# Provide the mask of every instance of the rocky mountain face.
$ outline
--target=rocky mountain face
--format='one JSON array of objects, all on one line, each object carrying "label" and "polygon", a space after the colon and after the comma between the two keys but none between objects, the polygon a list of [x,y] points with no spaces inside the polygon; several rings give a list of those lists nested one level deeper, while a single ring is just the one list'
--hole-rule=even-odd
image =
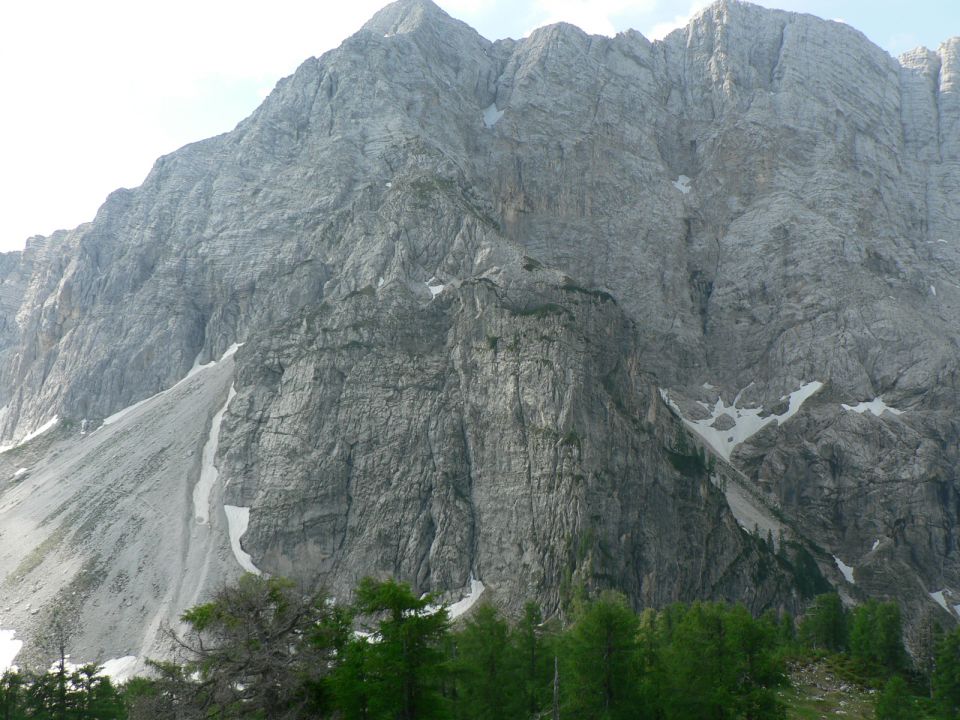
[{"label": "rocky mountain face", "polygon": [[0,433],[11,448],[0,460],[0,624],[29,639],[57,613],[73,618],[75,652],[92,659],[162,653],[162,628],[210,589],[248,568],[286,575],[344,597],[362,575],[394,576],[454,600],[477,579],[490,599],[513,612],[528,598],[561,613],[579,588],[619,587],[639,606],[710,597],[799,611],[811,593],[832,583],[851,603],[869,596],[900,599],[912,618],[928,610],[952,617],[960,600],[958,457],[960,390],[960,38],[894,59],[844,24],[722,0],[659,43],[631,31],[607,39],[560,23],[519,40],[488,41],[426,0],[399,0],[332,52],[307,61],[234,130],[160,158],[142,187],[112,193],[93,222],[0,257]]}]

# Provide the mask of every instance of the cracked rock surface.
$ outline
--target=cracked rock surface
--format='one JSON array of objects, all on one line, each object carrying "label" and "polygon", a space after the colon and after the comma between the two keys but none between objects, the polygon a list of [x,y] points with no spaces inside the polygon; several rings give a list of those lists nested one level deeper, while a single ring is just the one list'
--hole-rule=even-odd
[{"label": "cracked rock surface", "polygon": [[[188,506],[210,424],[234,386],[219,434],[214,502],[251,510],[241,544],[258,568],[347,593],[362,574],[396,575],[420,590],[456,595],[474,575],[507,610],[532,597],[556,613],[579,587],[618,587],[639,607],[702,597],[742,600],[755,610],[804,605],[795,572],[739,526],[722,490],[735,482],[738,513],[775,520],[849,600],[897,597],[911,613],[940,608],[930,593],[959,593],[957,469],[960,312],[960,39],[894,59],[845,24],[721,0],[660,42],[633,32],[599,38],[564,24],[540,28],[522,40],[488,41],[426,0],[399,0],[335,50],[305,62],[234,130],[162,157],[140,188],[113,192],[92,222],[0,257],[0,436],[11,444],[58,417],[57,429],[20,447],[45,471],[0,487],[4,534],[25,516],[33,523],[19,551],[0,556],[4,600],[0,624],[31,631],[22,589],[42,582],[48,606],[76,575],[45,565],[21,566],[24,556],[58,546],[63,567],[99,568],[88,580],[83,648],[104,653],[94,611],[121,572],[133,580],[142,563],[158,586],[115,612],[127,627],[160,615],[169,584],[161,556],[122,551],[129,508],[85,517],[88,529],[54,522],[44,492],[65,478],[50,453],[78,453],[92,469],[80,499],[120,483],[101,467],[78,430],[165,389],[242,341],[238,353],[195,375],[210,394],[146,423],[135,413],[123,419],[141,440],[191,412],[190,442],[153,469],[183,503],[165,506],[181,539],[195,533]],[[210,514],[220,533],[182,566],[220,580],[238,572],[222,515]],[[791,393],[821,383],[794,408]],[[121,464],[134,478],[146,459]],[[721,452],[711,441],[744,438]],[[853,568],[849,583],[834,558]]]}]

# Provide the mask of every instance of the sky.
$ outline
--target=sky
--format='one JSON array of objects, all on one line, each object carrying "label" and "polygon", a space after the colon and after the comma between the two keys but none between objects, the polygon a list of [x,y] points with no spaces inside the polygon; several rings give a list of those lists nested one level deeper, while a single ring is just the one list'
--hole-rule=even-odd
[{"label": "sky", "polygon": [[[280,78],[292,73],[303,60],[334,48],[386,3],[382,0],[229,0],[84,0],[4,0],[0,14],[0,251],[21,249],[28,237],[91,221],[108,193],[117,188],[141,184],[156,158],[187,143],[228,131],[255,109]],[[632,27],[654,40],[685,24],[689,17],[710,3],[705,0],[439,0],[438,5],[492,39],[523,36],[536,27],[563,20],[594,33],[611,35]],[[949,0],[761,0],[758,4],[843,20],[895,55],[919,45],[935,48],[945,39],[960,34],[960,3]]]}]

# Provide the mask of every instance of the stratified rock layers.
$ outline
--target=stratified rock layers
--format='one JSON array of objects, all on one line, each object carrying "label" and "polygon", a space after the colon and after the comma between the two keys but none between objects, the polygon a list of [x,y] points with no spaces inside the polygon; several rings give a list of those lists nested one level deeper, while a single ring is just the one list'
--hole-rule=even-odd
[{"label": "stratified rock layers", "polygon": [[[421,591],[456,591],[476,576],[507,609],[534,597],[554,611],[579,587],[620,587],[638,606],[699,597],[740,599],[757,610],[803,602],[770,549],[741,531],[704,469],[687,462],[705,441],[689,433],[718,403],[780,416],[737,444],[722,472],[776,512],[846,596],[897,597],[914,609],[933,604],[928,593],[960,588],[957,554],[958,338],[960,331],[960,40],[894,60],[848,25],[722,0],[659,43],[631,31],[612,38],[589,36],[566,24],[539,29],[523,40],[490,43],[425,0],[403,0],[386,8],[338,49],[305,63],[235,130],[161,158],[141,188],[114,192],[91,224],[46,238],[0,260],[0,397],[3,438],[15,441],[54,417],[97,426],[99,419],[170,386],[238,341],[233,397],[219,433],[217,498],[251,512],[243,543],[257,567],[345,592],[364,574],[397,575]],[[789,414],[787,395],[823,383]],[[851,582],[832,566],[831,554],[853,568]],[[901,411],[856,411],[862,401]],[[712,427],[725,432],[735,420],[725,415]],[[221,547],[215,563],[235,562]]]}]

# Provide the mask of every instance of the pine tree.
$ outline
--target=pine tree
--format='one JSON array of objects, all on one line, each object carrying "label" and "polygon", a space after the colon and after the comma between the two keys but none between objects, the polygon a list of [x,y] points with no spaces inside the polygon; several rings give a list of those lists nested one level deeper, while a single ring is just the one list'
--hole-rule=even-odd
[{"label": "pine tree", "polygon": [[915,707],[906,682],[898,675],[894,675],[884,686],[882,691],[877,697],[875,703],[875,710],[876,720],[912,720],[917,717],[917,711]]},{"label": "pine tree", "polygon": [[960,717],[960,627],[943,637],[938,650],[932,684],[934,701],[940,713],[940,717],[946,720],[955,720]]},{"label": "pine tree", "polygon": [[[358,716],[378,720],[430,720],[449,717],[449,712],[440,691],[447,669],[441,646],[450,624],[445,609],[433,610],[429,596],[418,599],[412,594],[408,585],[392,581],[378,582],[366,577],[358,586],[356,607],[359,614],[379,619],[375,633],[376,642],[359,642],[348,645],[344,664],[350,663],[354,669],[354,677],[340,675],[340,688],[363,683],[362,695],[366,706]],[[361,662],[348,654],[362,652]],[[350,697],[360,697],[355,691]]]},{"label": "pine tree", "polygon": [[101,675],[101,667],[93,664],[87,664],[73,671],[70,676],[68,684],[69,688],[68,698],[69,716],[72,720],[121,720],[127,717],[126,709],[120,695],[108,677]]},{"label": "pine tree", "polygon": [[673,605],[662,614],[665,622],[663,641],[664,670],[662,680],[661,696],[666,717],[672,720],[686,718],[725,718],[733,704],[728,673],[730,658],[726,657],[725,629],[717,608],[709,604],[694,603],[688,607]]},{"label": "pine tree", "polygon": [[902,630],[899,607],[895,602],[880,603],[874,600],[870,600],[854,610],[851,625],[849,644],[851,655],[865,664],[877,670],[893,672],[903,667],[906,656],[902,643]]},{"label": "pine tree", "polygon": [[936,664],[936,655],[938,646],[942,639],[944,631],[938,617],[931,609],[926,608],[919,622],[910,627],[909,643],[916,668],[926,680],[928,693],[931,698],[933,693],[932,680],[933,674]]},{"label": "pine tree", "polygon": [[688,607],[674,605],[662,612],[658,618],[663,660],[660,694],[663,716],[669,720],[685,720],[689,718],[748,718],[752,720],[779,720],[785,716],[785,708],[777,699],[773,688],[784,681],[782,664],[776,657],[778,627],[772,618],[756,621],[743,606],[730,607],[717,603],[695,603]]},{"label": "pine tree", "polygon": [[25,699],[24,677],[17,671],[6,671],[0,678],[0,720],[20,720],[25,717],[22,710]]},{"label": "pine tree", "polygon": [[525,605],[523,616],[511,634],[511,641],[519,663],[518,674],[522,682],[523,711],[527,717],[535,717],[549,704],[553,671],[553,662],[540,608],[536,603],[529,602]]},{"label": "pine tree", "polygon": [[458,717],[468,720],[498,720],[502,718],[523,717],[525,709],[524,686],[519,653],[511,643],[509,626],[491,605],[482,605],[474,613],[454,639],[457,649],[456,658]]},{"label": "pine tree", "polygon": [[575,623],[566,636],[563,646],[566,661],[562,669],[564,706],[570,716],[587,720],[595,718],[607,720],[644,718],[644,708],[640,706],[641,685],[639,649],[637,638],[639,619],[628,606],[624,597],[608,591],[580,611]]},{"label": "pine tree", "polygon": [[807,646],[813,649],[824,649],[836,652],[846,651],[848,644],[848,614],[844,607],[840,598],[836,593],[828,593],[817,596],[807,611],[800,625],[799,633],[801,641]]},{"label": "pine tree", "polygon": [[288,580],[245,574],[236,585],[220,590],[211,602],[190,609],[181,617],[191,630],[184,636],[170,634],[185,656],[186,664],[158,663],[154,665],[159,677],[152,693],[140,686],[141,693],[133,698],[131,716],[139,718],[166,716],[190,718],[198,716],[223,717],[248,716],[277,720],[297,717],[310,703],[309,687],[327,674],[332,655],[332,646],[304,640],[314,637],[331,612],[324,593],[304,594]]}]

